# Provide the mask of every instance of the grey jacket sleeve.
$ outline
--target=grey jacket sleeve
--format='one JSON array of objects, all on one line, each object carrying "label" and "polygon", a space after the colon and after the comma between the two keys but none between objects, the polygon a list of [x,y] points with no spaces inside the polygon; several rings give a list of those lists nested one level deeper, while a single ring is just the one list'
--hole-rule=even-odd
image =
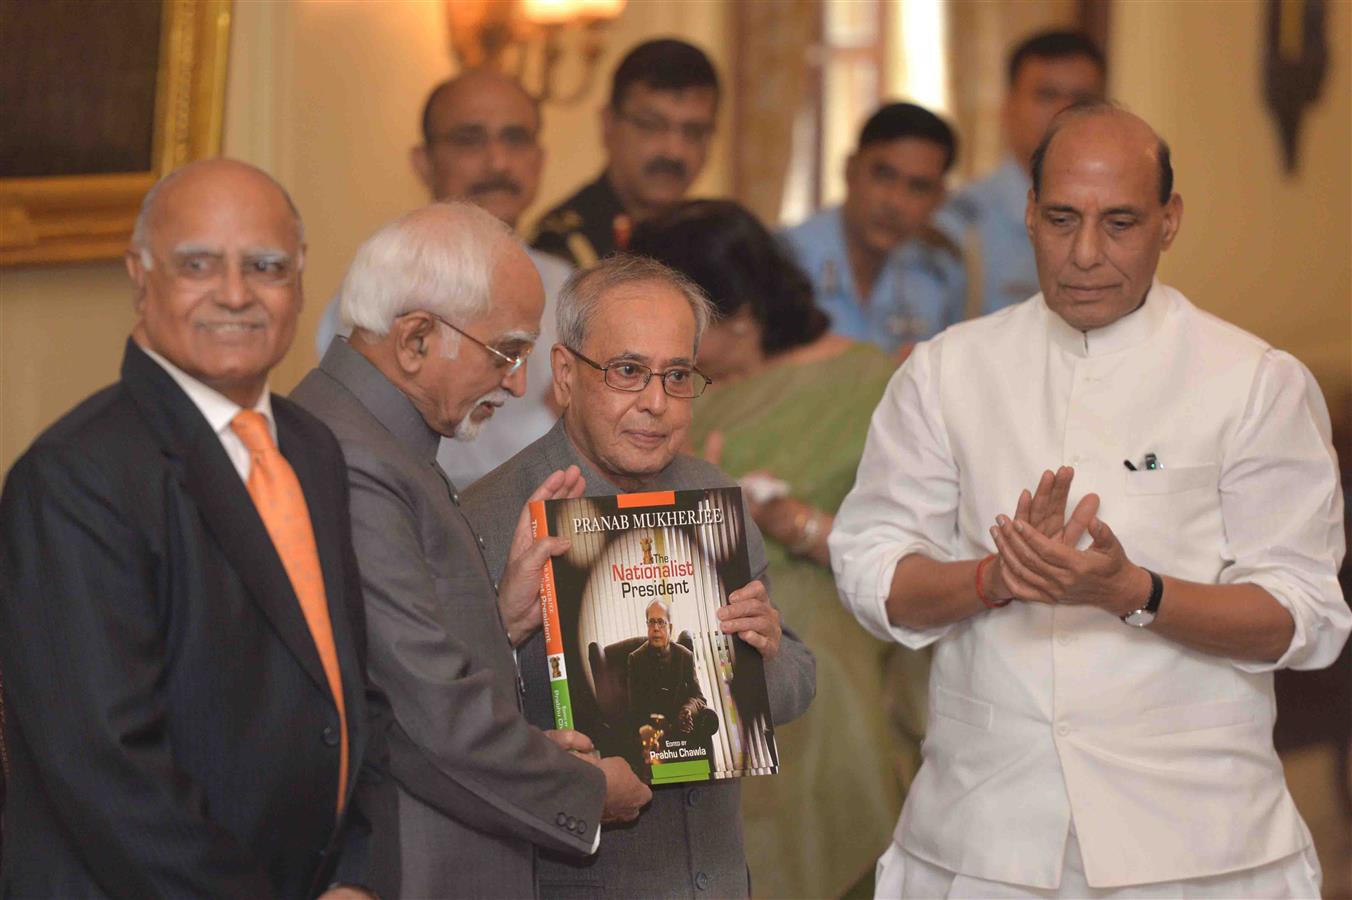
[{"label": "grey jacket sleeve", "polygon": [[[353,536],[361,571],[367,614],[370,679],[387,695],[393,715],[389,750],[392,775],[409,793],[475,830],[525,839],[541,846],[581,855],[590,854],[600,820],[606,783],[599,768],[562,750],[524,718],[493,682],[494,672],[476,665],[469,649],[480,637],[450,599],[459,596],[464,603],[495,603],[491,597],[463,597],[458,591],[488,589],[476,579],[439,579],[425,563],[415,502],[400,490],[397,479],[347,445]],[[557,826],[559,815],[586,825],[575,834]]]}]

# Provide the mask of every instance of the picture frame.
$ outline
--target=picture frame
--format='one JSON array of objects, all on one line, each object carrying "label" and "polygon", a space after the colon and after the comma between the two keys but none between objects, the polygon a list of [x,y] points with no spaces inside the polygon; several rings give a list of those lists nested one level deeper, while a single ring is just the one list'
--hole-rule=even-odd
[{"label": "picture frame", "polygon": [[[39,100],[24,107],[11,97],[5,106],[19,107],[4,141],[12,146],[2,155],[7,168],[0,168],[0,267],[112,259],[124,253],[144,194],[160,177],[186,162],[219,154],[222,131],[232,0],[160,0],[156,59],[133,59],[143,73],[154,69],[153,114],[148,79],[129,109],[116,106],[128,102],[125,90],[96,111],[104,126],[110,120],[144,123],[144,134],[126,136],[146,149],[147,164],[132,171],[87,171],[89,151],[64,158],[86,161],[74,171],[14,176],[14,169],[33,168],[32,156],[17,163],[24,142],[29,148],[58,147],[72,140],[71,122],[88,130],[82,108],[80,117],[37,107],[47,98],[71,94],[64,82],[72,67],[89,81],[100,82],[103,71],[78,71],[80,39],[88,43],[92,29],[99,46],[125,53],[127,45],[115,33],[99,34],[99,30],[125,21],[125,5],[92,3],[58,3],[37,7],[39,19],[19,23],[42,34],[45,45],[27,53],[36,62],[31,70],[11,69],[6,78],[21,79],[22,93]],[[11,17],[10,35],[21,30],[12,22],[35,8],[14,0],[0,0]],[[68,42],[62,22],[79,15],[80,38]],[[61,124],[42,135],[42,125],[58,118]],[[104,24],[86,17],[109,16]]]}]

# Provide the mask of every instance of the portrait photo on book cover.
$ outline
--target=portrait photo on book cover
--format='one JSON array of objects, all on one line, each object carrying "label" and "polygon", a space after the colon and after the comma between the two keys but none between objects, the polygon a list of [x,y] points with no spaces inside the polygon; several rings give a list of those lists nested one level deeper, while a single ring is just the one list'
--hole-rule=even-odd
[{"label": "portrait photo on book cover", "polygon": [[570,539],[570,550],[552,560],[543,591],[546,639],[557,727],[573,727],[592,738],[601,754],[624,756],[640,777],[655,784],[770,774],[778,767],[761,655],[739,638],[724,634],[715,613],[730,593],[749,582],[744,513],[739,488],[594,497],[543,502],[536,520],[548,533]]}]

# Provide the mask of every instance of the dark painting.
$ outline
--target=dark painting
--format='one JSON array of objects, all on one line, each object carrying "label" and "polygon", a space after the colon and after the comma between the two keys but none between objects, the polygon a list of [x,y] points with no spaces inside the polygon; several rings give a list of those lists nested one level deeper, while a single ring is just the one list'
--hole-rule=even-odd
[{"label": "dark painting", "polygon": [[163,8],[158,0],[0,0],[0,169],[2,178],[142,172],[153,169],[156,91]]}]

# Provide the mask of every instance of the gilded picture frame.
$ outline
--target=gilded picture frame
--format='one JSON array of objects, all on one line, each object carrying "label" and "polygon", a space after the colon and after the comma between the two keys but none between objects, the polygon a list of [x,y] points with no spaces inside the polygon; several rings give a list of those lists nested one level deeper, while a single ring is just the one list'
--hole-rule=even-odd
[{"label": "gilded picture frame", "polygon": [[153,141],[149,170],[95,174],[66,174],[36,177],[0,177],[0,266],[11,266],[112,259],[124,253],[142,197],[159,177],[186,162],[215,155],[220,151],[232,0],[163,0],[155,71]]}]

